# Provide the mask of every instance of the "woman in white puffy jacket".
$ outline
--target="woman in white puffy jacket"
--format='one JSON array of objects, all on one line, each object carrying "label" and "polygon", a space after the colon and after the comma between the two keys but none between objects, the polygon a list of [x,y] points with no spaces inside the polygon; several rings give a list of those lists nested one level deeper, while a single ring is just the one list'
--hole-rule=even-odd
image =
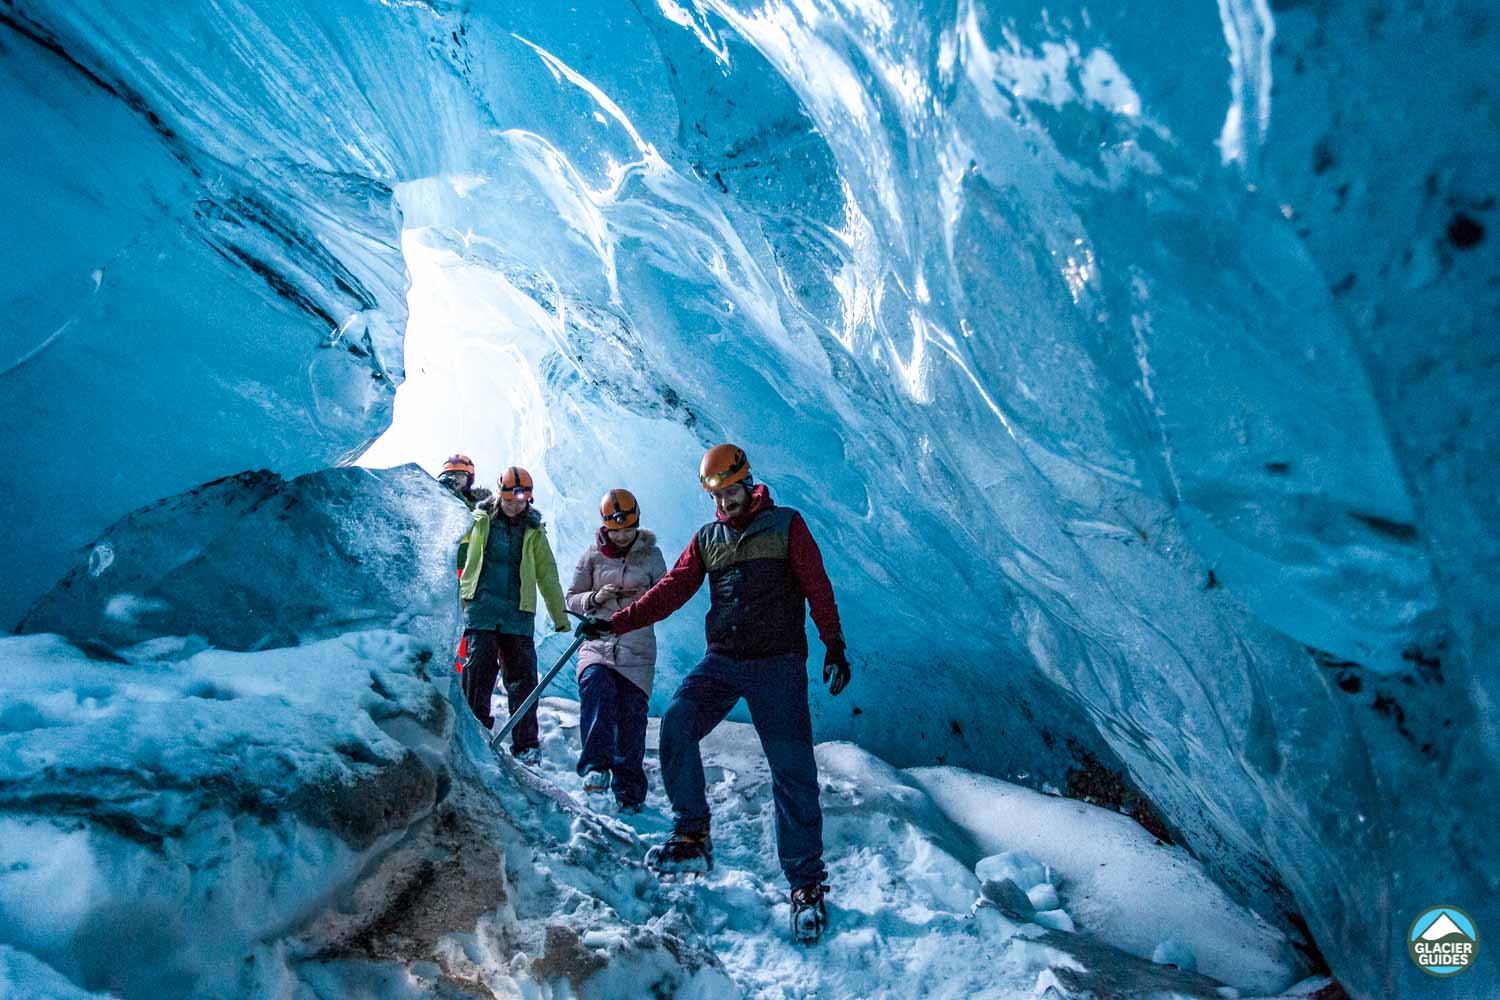
[{"label": "woman in white puffy jacket", "polygon": [[[616,803],[622,812],[637,812],[648,790],[643,766],[648,705],[656,661],[656,637],[651,627],[590,641],[582,645],[577,662],[582,750],[577,767],[586,792],[601,793],[613,787]],[[601,502],[602,524],[594,544],[579,558],[566,599],[568,609],[581,616],[606,618],[632,603],[666,573],[665,563],[654,534],[639,527],[639,505],[629,490],[610,489]]]}]

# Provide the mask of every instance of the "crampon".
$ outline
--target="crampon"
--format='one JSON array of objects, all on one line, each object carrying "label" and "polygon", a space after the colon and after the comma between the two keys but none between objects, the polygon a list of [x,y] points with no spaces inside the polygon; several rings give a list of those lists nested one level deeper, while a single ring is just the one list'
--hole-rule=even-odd
[{"label": "crampon", "polygon": [[699,874],[712,870],[713,864],[711,840],[707,834],[697,835],[673,833],[668,841],[649,850],[646,856],[646,865],[660,874],[688,873]]},{"label": "crampon", "polygon": [[793,938],[803,944],[814,944],[821,939],[827,922],[825,898],[828,888],[826,884],[814,882],[791,891],[790,929]]}]

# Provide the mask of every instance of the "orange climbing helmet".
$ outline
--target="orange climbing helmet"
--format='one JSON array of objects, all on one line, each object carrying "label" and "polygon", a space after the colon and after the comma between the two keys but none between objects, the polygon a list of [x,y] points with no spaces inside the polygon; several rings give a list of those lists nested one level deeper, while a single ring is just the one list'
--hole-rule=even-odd
[{"label": "orange climbing helmet", "polygon": [[462,454],[455,454],[446,460],[441,472],[466,472],[472,479],[475,474],[475,465],[471,458]]},{"label": "orange climbing helmet", "polygon": [[622,488],[609,490],[600,501],[600,512],[604,528],[608,530],[620,530],[636,527],[639,523],[639,509],[637,500],[631,492]]},{"label": "orange climbing helmet", "polygon": [[713,447],[704,455],[700,467],[700,482],[706,491],[715,492],[735,483],[745,480],[750,477],[750,466],[743,450],[732,444],[725,443]]},{"label": "orange climbing helmet", "polygon": [[529,472],[520,466],[510,466],[499,480],[500,495],[502,499],[521,500],[530,501],[533,496],[533,479]]}]

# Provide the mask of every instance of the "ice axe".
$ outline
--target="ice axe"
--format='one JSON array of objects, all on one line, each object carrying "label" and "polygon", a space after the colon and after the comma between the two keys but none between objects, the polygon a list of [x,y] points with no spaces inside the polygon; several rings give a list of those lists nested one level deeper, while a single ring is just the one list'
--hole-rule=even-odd
[{"label": "ice axe", "polygon": [[527,697],[490,741],[491,750],[497,750],[501,742],[527,713],[533,708],[547,687],[586,640],[583,635],[575,635],[574,639],[562,655],[540,680],[535,689]]}]

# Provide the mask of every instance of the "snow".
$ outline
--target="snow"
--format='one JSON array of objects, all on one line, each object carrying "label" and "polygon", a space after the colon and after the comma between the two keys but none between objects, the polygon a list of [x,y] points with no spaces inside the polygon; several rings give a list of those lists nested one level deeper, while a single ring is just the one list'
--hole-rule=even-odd
[{"label": "snow", "polygon": [[[718,866],[707,878],[656,882],[639,861],[671,825],[655,759],[656,719],[649,735],[651,792],[642,814],[616,818],[605,796],[586,797],[576,772],[577,704],[552,697],[541,702],[544,761],[536,776],[492,755],[471,716],[460,714],[454,740],[421,648],[395,632],[366,631],[298,646],[245,653],[206,649],[184,659],[92,660],[57,636],[0,639],[0,697],[11,707],[0,743],[0,936],[2,973],[46,996],[83,996],[76,984],[132,997],[162,986],[183,993],[283,988],[295,995],[429,996],[442,982],[479,981],[502,993],[569,982],[579,997],[641,995],[654,988],[678,997],[878,995],[897,987],[907,996],[1015,996],[1055,971],[1079,989],[1094,976],[1122,977],[1140,989],[1176,987],[1185,996],[1214,996],[1211,980],[1153,980],[1153,968],[1107,946],[1077,955],[1095,928],[1074,926],[1063,908],[1021,919],[981,902],[981,878],[1006,875],[1034,890],[1060,874],[1065,907],[1094,914],[1153,903],[1115,881],[1072,897],[1068,876],[1018,852],[980,857],[1002,835],[1023,841],[1023,823],[981,825],[925,792],[920,780],[847,743],[819,745],[830,883],[831,935],[814,949],[790,940],[787,889],[775,861],[768,770],[751,726],[727,722],[704,743]],[[373,920],[422,921],[401,886],[419,860],[469,855],[489,840],[504,862],[492,891],[470,874],[437,880],[437,917],[422,946],[364,955],[350,945]],[[1081,806],[1029,817],[1067,826],[1035,832],[1055,840],[1103,836],[1105,850],[1131,850],[1114,813]],[[1204,954],[1232,952],[1249,913],[1230,906],[1196,929]],[[1178,851],[1139,846],[1132,872],[1145,881],[1184,877]],[[453,788],[443,808],[462,818],[455,842],[429,817],[437,784]],[[1230,982],[1264,986],[1265,969]]]},{"label": "snow", "polygon": [[103,995],[79,988],[52,968],[29,954],[7,945],[0,945],[0,995],[35,1000],[89,1000]]},{"label": "snow", "polygon": [[[808,950],[789,939],[787,888],[775,860],[770,777],[752,727],[732,722],[721,725],[703,744],[715,846],[715,871],[700,879],[675,881],[663,892],[672,909],[653,918],[702,940],[746,993],[766,997],[872,996],[897,987],[906,996],[1009,996],[1029,994],[1039,975],[1053,967],[1103,975],[1099,964],[1130,971],[1132,987],[1145,991],[1151,984],[1116,948],[1151,960],[1155,939],[1141,952],[1129,946],[1165,927],[1181,927],[1213,967],[1204,972],[1251,995],[1270,995],[1294,981],[1296,966],[1284,938],[1225,896],[1182,851],[1159,844],[1131,821],[1105,809],[1048,797],[954,768],[903,772],[846,742],[817,745],[830,882],[830,935],[822,946]],[[548,697],[542,703],[543,777],[601,813],[613,812],[608,795],[587,796],[574,769],[578,749],[577,704]],[[669,810],[656,765],[657,719],[648,730],[649,794],[643,814],[618,817],[630,834],[623,856],[639,858],[670,830]],[[983,881],[1010,878],[1025,891],[1051,887],[1065,896],[1064,907],[1024,917],[977,905]],[[1068,938],[1032,939],[1040,927],[1088,936],[1111,947],[1083,961],[1070,957]],[[1098,856],[1120,859],[1120,871],[1102,880],[1088,870]],[[1025,845],[1025,850],[997,851],[1000,843]],[[1089,916],[1077,927],[1069,913]]]},{"label": "snow", "polygon": [[[957,825],[988,855],[975,870],[980,880],[1009,878],[1025,892],[1047,883],[1057,883],[1066,915],[1078,928],[1125,952],[1154,961],[1158,944],[1172,938],[1199,957],[1198,969],[1207,975],[1250,992],[1270,993],[1287,985],[1296,964],[1286,937],[1234,902],[1208,876],[1201,865],[1180,848],[1162,844],[1128,817],[1072,800],[1045,795],[997,779],[949,767],[911,769],[908,774]],[[1038,922],[1056,919],[1037,914]]]}]

